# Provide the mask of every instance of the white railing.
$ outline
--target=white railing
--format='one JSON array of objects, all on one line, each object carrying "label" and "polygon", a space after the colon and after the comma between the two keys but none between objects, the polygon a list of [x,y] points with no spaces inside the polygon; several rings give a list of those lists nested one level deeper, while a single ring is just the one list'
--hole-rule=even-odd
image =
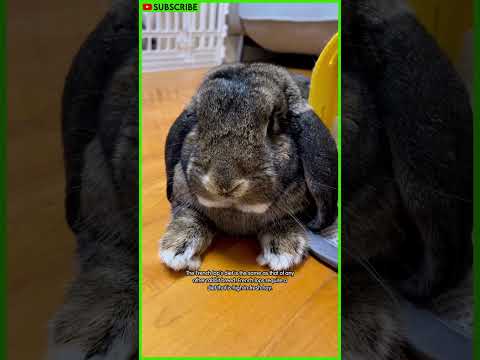
[{"label": "white railing", "polygon": [[221,64],[225,54],[224,40],[227,32],[226,17],[228,10],[228,4],[202,3],[199,12],[193,13],[175,13],[161,12],[157,13],[147,12],[143,13],[143,31],[142,35],[143,51],[143,71],[154,71],[213,66]]}]

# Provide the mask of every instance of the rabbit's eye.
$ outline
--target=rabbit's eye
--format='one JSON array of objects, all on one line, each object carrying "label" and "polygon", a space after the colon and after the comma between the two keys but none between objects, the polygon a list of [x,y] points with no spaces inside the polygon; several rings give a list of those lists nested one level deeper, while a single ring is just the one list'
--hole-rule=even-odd
[{"label": "rabbit's eye", "polygon": [[209,164],[209,162],[207,161],[200,161],[196,159],[193,159],[191,163],[193,168],[196,169],[197,169],[203,172],[206,172],[208,168]]}]

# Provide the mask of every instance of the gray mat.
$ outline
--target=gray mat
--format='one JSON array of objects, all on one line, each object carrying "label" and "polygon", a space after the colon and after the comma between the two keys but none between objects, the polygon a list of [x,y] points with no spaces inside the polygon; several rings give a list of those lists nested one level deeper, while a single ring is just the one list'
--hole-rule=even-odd
[{"label": "gray mat", "polygon": [[310,242],[310,253],[316,258],[320,261],[323,262],[336,269],[338,268],[338,226],[336,221],[332,225],[324,229],[319,233],[309,232]]}]

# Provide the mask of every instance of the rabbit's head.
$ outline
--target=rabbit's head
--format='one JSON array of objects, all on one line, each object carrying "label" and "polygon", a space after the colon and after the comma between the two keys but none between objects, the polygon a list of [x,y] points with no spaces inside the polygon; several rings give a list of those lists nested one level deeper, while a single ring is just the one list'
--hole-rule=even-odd
[{"label": "rabbit's head", "polygon": [[196,118],[196,126],[185,140],[183,157],[187,162],[186,167],[187,179],[190,189],[197,197],[201,204],[211,207],[229,207],[233,202],[247,205],[252,212],[264,212],[283,188],[288,185],[298,172],[298,157],[295,143],[291,137],[289,120],[292,114],[301,110],[301,104],[306,105],[299,89],[286,70],[275,66],[263,64],[251,65],[227,65],[215,69],[207,75],[188,109],[190,115]]}]

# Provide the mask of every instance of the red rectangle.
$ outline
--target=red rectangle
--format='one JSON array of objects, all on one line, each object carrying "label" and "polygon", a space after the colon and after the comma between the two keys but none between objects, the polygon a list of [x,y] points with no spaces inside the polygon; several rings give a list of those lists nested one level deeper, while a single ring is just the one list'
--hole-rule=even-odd
[{"label": "red rectangle", "polygon": [[152,11],[153,9],[153,8],[152,4],[143,4],[143,10],[146,11]]}]

